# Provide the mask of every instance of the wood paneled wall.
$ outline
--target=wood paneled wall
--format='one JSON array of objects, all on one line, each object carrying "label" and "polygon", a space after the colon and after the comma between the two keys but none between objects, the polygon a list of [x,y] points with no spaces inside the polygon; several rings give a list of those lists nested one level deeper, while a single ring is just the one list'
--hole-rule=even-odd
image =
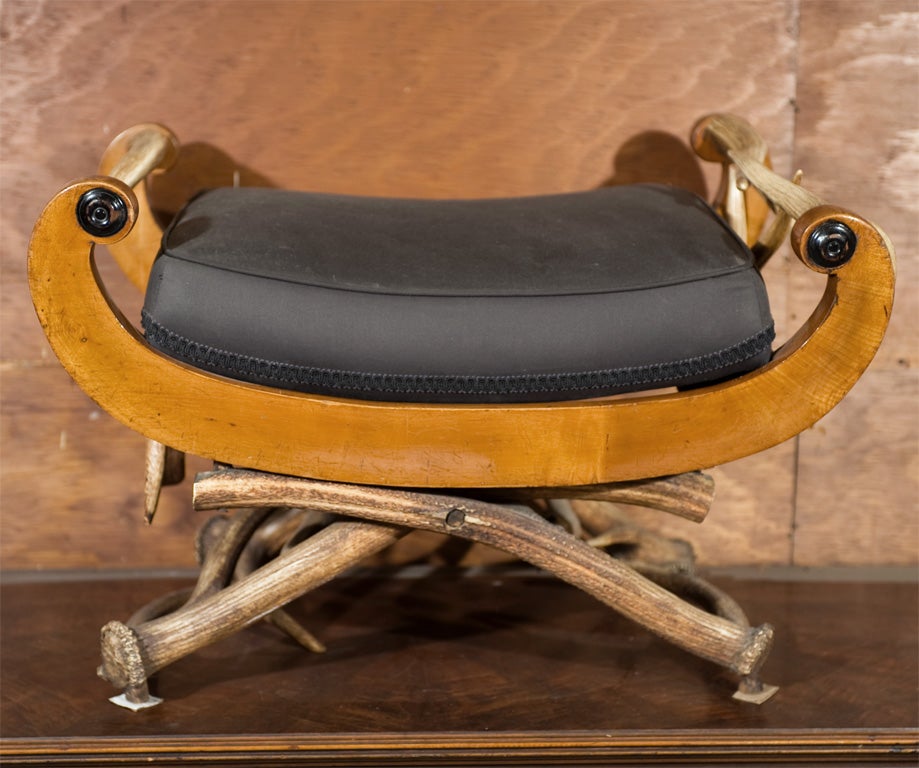
[{"label": "wood paneled wall", "polygon": [[[324,2],[140,0],[101,4],[56,0],[5,0],[2,6],[2,202],[0,206],[2,361],[2,566],[7,568],[191,566],[191,536],[201,517],[189,510],[189,484],[168,490],[153,529],[141,523],[143,440],[105,415],[72,384],[51,354],[32,311],[24,274],[29,231],[44,203],[69,179],[91,173],[104,146],[119,130],[152,119],[171,126],[187,146],[177,176],[154,191],[160,207],[170,209],[188,190],[181,168],[209,166],[214,184],[229,184],[237,171],[243,183],[376,195],[468,197],[558,192],[639,180],[671,181],[710,195],[717,170],[699,165],[684,141],[695,117],[714,110],[744,114],[769,138],[778,171],[802,167],[817,193],[875,219],[892,237],[899,254],[899,294],[889,334],[874,366],[844,403],[813,430],[773,450],[714,470],[719,488],[714,510],[701,527],[642,513],[642,518],[694,541],[704,564],[877,564],[916,563],[919,435],[917,355],[919,119],[917,71],[919,11],[914,0],[761,0],[553,2]],[[768,267],[767,278],[781,335],[808,314],[821,284],[785,251]],[[110,266],[104,272],[117,299],[136,317],[141,301]]]}]

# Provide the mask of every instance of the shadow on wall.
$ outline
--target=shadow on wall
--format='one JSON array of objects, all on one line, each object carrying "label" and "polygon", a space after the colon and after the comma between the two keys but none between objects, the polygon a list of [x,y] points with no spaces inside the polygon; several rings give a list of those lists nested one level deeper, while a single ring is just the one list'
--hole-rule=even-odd
[{"label": "shadow on wall", "polygon": [[207,189],[232,186],[249,187],[277,187],[271,180],[246,166],[242,165],[225,152],[207,143],[198,142],[181,145],[178,157],[173,167],[166,173],[153,175],[148,182],[151,206],[159,224],[165,228],[192,197]]},{"label": "shadow on wall", "polygon": [[[252,187],[277,187],[270,179],[237,161],[221,149],[206,143],[198,142],[181,146],[177,161],[168,173],[153,175],[148,182],[152,207],[161,226],[165,227],[193,196],[206,189],[231,186]],[[611,176],[599,185],[605,187],[639,183],[656,183],[675,186],[691,191],[704,199],[708,198],[707,187],[699,159],[683,140],[674,135],[659,131],[647,131],[634,136],[623,143],[614,157]]]},{"label": "shadow on wall", "polygon": [[638,183],[657,183],[675,186],[691,191],[704,199],[708,198],[707,186],[699,159],[689,146],[677,136],[662,131],[647,131],[634,136],[622,144],[613,159],[613,175],[603,182],[600,186],[615,186]]}]

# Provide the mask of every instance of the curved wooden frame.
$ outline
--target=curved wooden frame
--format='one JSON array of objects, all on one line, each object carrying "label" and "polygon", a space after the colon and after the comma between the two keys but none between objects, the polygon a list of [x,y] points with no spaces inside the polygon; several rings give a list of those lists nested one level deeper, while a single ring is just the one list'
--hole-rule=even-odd
[{"label": "curved wooden frame", "polygon": [[[845,222],[859,238],[855,256],[839,270],[830,270],[823,299],[800,330],[761,369],[727,383],[673,394],[532,404],[478,405],[379,403],[297,393],[221,378],[183,364],[151,349],[108,297],[94,265],[93,244],[124,245],[124,259],[134,259],[124,239],[139,218],[152,220],[131,188],[174,155],[174,137],[160,126],[146,126],[115,145],[105,164],[111,175],[91,177],[69,184],[51,200],[36,224],[29,249],[29,281],[37,314],[54,351],[70,375],[100,406],[132,429],[175,449],[248,468],[342,482],[394,486],[464,488],[591,485],[676,474],[716,465],[764,450],[810,427],[840,401],[871,361],[883,337],[893,302],[895,274],[892,247],[881,230],[854,214],[824,204],[812,194],[772,173],[764,164],[757,135],[740,119],[714,115],[697,124],[693,141],[701,156],[730,164],[780,210],[798,221],[792,239],[797,253],[809,266],[805,242],[814,228],[831,219]],[[117,236],[93,239],[79,225],[75,213],[78,200],[87,190],[106,189],[121,197],[129,211],[129,223]],[[143,259],[150,260],[149,229],[143,238]]]}]

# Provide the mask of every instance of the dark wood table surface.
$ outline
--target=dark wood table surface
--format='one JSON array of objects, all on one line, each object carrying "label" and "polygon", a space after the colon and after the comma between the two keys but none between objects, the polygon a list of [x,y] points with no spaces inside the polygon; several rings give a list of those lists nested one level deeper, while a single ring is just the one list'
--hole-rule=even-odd
[{"label": "dark wood table surface", "polygon": [[154,764],[262,765],[276,763],[377,765],[564,764],[811,761],[915,764],[919,735],[917,585],[905,582],[715,579],[739,600],[754,623],[769,622],[776,627],[776,644],[764,670],[765,681],[782,686],[775,698],[760,706],[732,701],[733,677],[662,642],[575,589],[538,573],[517,570],[362,572],[339,579],[294,603],[291,610],[329,646],[326,654],[311,655],[263,623],[178,662],[159,673],[152,689],[166,700],[156,708],[134,713],[107,702],[114,691],[96,676],[99,628],[109,619],[123,619],[148,599],[189,583],[178,578],[70,578],[63,581],[7,578],[1,593],[0,730],[4,765],[25,762],[93,765]]}]

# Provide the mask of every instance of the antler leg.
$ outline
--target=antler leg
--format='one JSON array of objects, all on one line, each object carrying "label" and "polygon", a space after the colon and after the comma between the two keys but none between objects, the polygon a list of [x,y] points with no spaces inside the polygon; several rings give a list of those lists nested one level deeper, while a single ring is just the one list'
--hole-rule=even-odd
[{"label": "antler leg", "polygon": [[102,664],[98,670],[99,675],[124,691],[124,699],[129,706],[148,705],[151,701],[146,680],[158,670],[198,649],[232,634],[308,591],[324,583],[365,557],[389,546],[408,531],[404,528],[372,522],[343,521],[331,524],[243,579],[194,601],[176,612],[134,626],[112,621],[102,629]]},{"label": "antler leg", "polygon": [[[234,517],[211,520],[198,537],[204,566],[195,590],[175,594],[148,605],[125,624],[112,622],[102,629],[103,659],[100,675],[125,691],[121,703],[136,709],[157,702],[148,693],[147,678],[161,668],[264,617],[310,649],[322,648],[316,639],[280,609],[282,605],[330,579],[360,559],[389,545],[413,528],[445,532],[467,540],[492,545],[558,576],[680,647],[744,676],[737,697],[762,702],[775,690],[759,683],[758,673],[771,645],[772,629],[767,625],[751,628],[742,610],[729,596],[688,572],[692,562],[682,568],[661,568],[642,561],[624,563],[548,521],[527,507],[444,496],[338,484],[226,468],[200,475],[194,487],[197,509],[242,508]],[[684,593],[711,605],[708,613],[674,595]],[[588,531],[609,522],[594,514],[584,518]],[[699,483],[699,478],[667,480],[666,488]],[[330,513],[363,519],[329,523]],[[705,478],[703,495],[710,501],[709,480]],[[618,528],[607,532],[607,538],[621,534]],[[641,547],[646,554],[661,547]],[[707,505],[696,503],[703,515]]]},{"label": "antler leg", "polygon": [[678,646],[741,675],[756,673],[771,646],[772,628],[766,624],[755,628],[697,609],[620,562],[533,514],[517,508],[467,499],[331,483],[232,469],[200,474],[195,485],[195,507],[201,509],[250,506],[256,503],[278,506],[302,506],[387,524],[444,532],[497,547],[547,571],[576,586]]}]

